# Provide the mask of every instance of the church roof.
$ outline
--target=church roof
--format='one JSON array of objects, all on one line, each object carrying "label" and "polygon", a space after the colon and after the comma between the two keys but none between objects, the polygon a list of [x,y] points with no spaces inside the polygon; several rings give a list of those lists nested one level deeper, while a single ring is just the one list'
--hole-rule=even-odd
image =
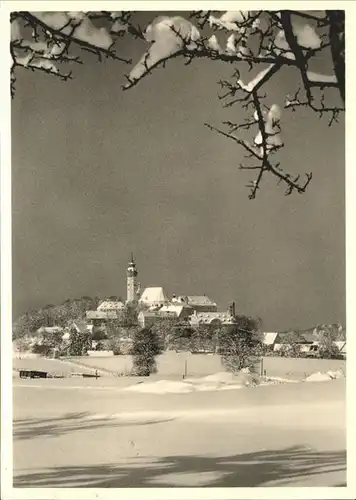
[{"label": "church roof", "polygon": [[154,304],[159,303],[159,304],[168,302],[168,299],[162,287],[149,287],[144,290],[139,301],[150,304]]}]

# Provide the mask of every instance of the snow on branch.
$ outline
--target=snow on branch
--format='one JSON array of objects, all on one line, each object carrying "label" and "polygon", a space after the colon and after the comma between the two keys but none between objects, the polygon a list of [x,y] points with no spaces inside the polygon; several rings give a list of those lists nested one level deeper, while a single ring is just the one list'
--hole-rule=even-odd
[{"label": "snow on branch", "polygon": [[[281,134],[282,130],[281,125],[282,112],[280,106],[273,104],[269,107],[262,104],[264,97],[259,94],[260,84],[264,79],[265,83],[281,66],[273,65],[261,71],[248,85],[242,85],[238,70],[233,75],[236,80],[236,84],[226,81],[220,81],[221,88],[228,89],[220,98],[228,101],[228,105],[239,103],[250,114],[242,124],[229,121],[222,122],[228,130],[221,129],[207,124],[208,128],[232,140],[244,148],[248,154],[247,158],[254,159],[253,165],[240,164],[240,169],[257,171],[257,177],[246,186],[250,188],[250,199],[255,199],[265,174],[269,173],[278,179],[278,184],[283,183],[286,187],[285,194],[289,195],[294,191],[301,193],[305,191],[312,178],[312,174],[306,174],[306,181],[301,180],[299,175],[293,176],[283,171],[279,162],[274,163],[271,156],[278,152],[284,145]],[[257,127],[253,143],[252,144],[234,133],[240,130],[250,132]],[[244,94],[238,97],[239,91]]]},{"label": "snow on branch", "polygon": [[208,22],[209,24],[209,20],[211,13],[211,11],[205,11],[201,10],[199,11],[194,11],[190,13],[189,19],[195,19],[200,29],[203,29]]},{"label": "snow on branch", "polygon": [[69,41],[79,46],[79,47],[93,52],[100,56],[103,55],[123,62],[130,63],[130,60],[119,56],[112,49],[114,44],[114,40],[106,27],[98,27],[82,12],[66,12],[44,13],[37,13],[23,12],[23,18],[35,29],[42,28],[47,39],[55,38],[60,40]]},{"label": "snow on branch", "polygon": [[[101,59],[107,57],[126,63],[132,62],[117,52],[116,45],[122,36],[130,36],[143,41],[147,49],[126,75],[125,90],[134,86],[158,67],[164,67],[169,60],[181,57],[188,64],[201,58],[233,65],[232,78],[218,81],[224,93],[218,96],[224,106],[246,112],[245,118],[226,120],[221,128],[205,124],[213,131],[236,143],[253,161],[253,165],[240,165],[241,169],[257,172],[257,177],[249,183],[251,199],[255,197],[265,175],[272,175],[286,188],[285,193],[304,192],[312,179],[312,174],[305,174],[305,179],[285,172],[274,158],[284,145],[282,138],[282,118],[280,106],[274,103],[267,106],[264,101],[268,96],[268,82],[287,67],[296,73],[295,86],[285,100],[283,109],[292,111],[305,106],[321,116],[328,116],[330,126],[345,109],[345,15],[343,11],[230,11],[222,12],[199,10],[184,15],[158,16],[145,28],[135,24],[135,13],[123,11],[43,12],[15,12],[11,14],[11,91],[13,95],[16,81],[15,68],[20,67],[35,71],[42,71],[65,80],[71,77],[73,71],[63,71],[63,64],[81,63],[80,50],[89,51]],[[331,59],[332,72],[328,74],[313,71],[313,63],[320,55],[320,60]],[[338,104],[329,98],[329,92],[335,92],[342,102]],[[236,133],[252,134],[249,140],[241,136]],[[283,127],[289,124],[286,118]]]},{"label": "snow on branch", "polygon": [[[226,107],[239,103],[247,112],[252,104],[254,109],[253,116],[240,123],[229,121],[223,123],[228,127],[228,131],[209,126],[209,128],[228,138],[233,140],[249,152],[249,158],[260,159],[259,164],[248,165],[240,164],[240,169],[258,171],[257,177],[247,185],[251,189],[250,198],[254,200],[265,173],[270,173],[278,179],[278,184],[283,183],[286,187],[285,194],[289,195],[293,192],[304,193],[312,179],[312,173],[305,173],[305,181],[298,175],[292,175],[283,171],[279,162],[273,163],[271,155],[275,153],[284,146],[281,136],[281,112],[280,107],[274,104],[266,111],[260,102],[265,98],[257,93],[263,87],[266,82],[285,65],[285,59],[292,61],[300,74],[307,100],[301,100],[297,94],[293,99],[288,98],[285,103],[285,108],[294,110],[298,106],[307,106],[322,116],[326,113],[331,113],[329,125],[336,121],[340,112],[344,111],[343,106],[325,105],[326,98],[322,91],[326,87],[339,88],[339,81],[336,75],[327,75],[310,71],[308,67],[311,58],[320,51],[330,46],[330,42],[324,43],[314,28],[307,24],[301,25],[296,23],[288,11],[284,11],[273,17],[275,26],[280,31],[266,47],[261,33],[260,54],[276,55],[276,61],[261,71],[247,84],[241,80],[238,69],[234,73],[232,78],[236,78],[236,83],[225,81],[220,81],[220,85],[228,91],[218,98],[228,100]],[[253,148],[243,139],[233,134],[239,130],[251,131],[255,122],[257,126],[257,133],[254,139]],[[312,93],[312,88],[317,88],[319,92],[320,104],[316,104],[315,97]],[[325,25],[325,14],[318,26]],[[244,92],[245,96],[239,96],[239,90]],[[268,35],[271,41],[271,31],[267,29]],[[255,154],[258,147],[259,153]]]},{"label": "snow on branch", "polygon": [[171,17],[163,16],[159,16],[148,26],[144,34],[145,39],[150,45],[149,49],[146,51],[138,62],[127,76],[128,83],[124,85],[124,89],[134,86],[138,81],[155,67],[170,58],[177,56],[185,47],[189,50],[191,48],[197,48],[197,42],[200,38],[200,32],[191,22],[179,16]]},{"label": "snow on branch", "polygon": [[326,75],[310,71],[306,71],[306,75],[309,82],[309,85],[314,85],[320,87],[320,88],[326,86],[337,86],[337,80],[336,75]]},{"label": "snow on branch", "polygon": [[[115,40],[123,31],[134,30],[129,23],[129,17],[127,13],[121,12],[114,13],[100,12],[94,14],[89,12],[34,12],[25,11],[11,13],[11,36],[10,49],[12,58],[11,77],[11,91],[14,95],[16,78],[15,71],[18,66],[32,71],[39,70],[58,77],[65,80],[71,77],[72,71],[62,71],[61,67],[62,63],[82,63],[81,58],[77,54],[73,55],[70,52],[73,47],[93,53],[101,60],[105,56],[129,64],[131,60],[117,55],[115,48]],[[98,18],[107,20],[106,26],[97,26],[95,23]]]},{"label": "snow on branch", "polygon": [[[342,16],[331,11],[310,14],[306,11],[229,11],[222,13],[199,11],[191,15],[188,22],[180,18],[159,18],[147,29],[153,36],[149,39],[151,46],[128,76],[127,88],[137,84],[142,77],[148,74],[157,66],[172,58],[180,56],[190,60],[202,58],[234,64],[235,68],[231,80],[219,80],[224,93],[218,97],[226,108],[237,106],[248,114],[245,120],[224,122],[225,129],[205,124],[211,130],[234,142],[246,152],[248,158],[254,160],[252,165],[240,165],[240,169],[257,172],[257,177],[250,182],[250,199],[255,198],[265,175],[271,175],[276,178],[278,183],[285,186],[285,194],[305,192],[312,178],[312,173],[306,173],[304,177],[284,171],[279,162],[273,159],[284,145],[282,137],[281,110],[277,104],[267,106],[261,103],[267,95],[260,94],[269,81],[285,67],[294,68],[301,81],[306,96],[305,100],[295,97],[284,104],[286,109],[294,109],[298,106],[306,106],[322,115],[331,112],[330,125],[343,110],[343,106],[327,105],[323,90],[327,88],[338,88],[342,97],[344,42],[342,37],[344,25]],[[321,54],[326,58],[331,49],[335,74],[327,75],[311,71],[310,63]],[[247,82],[241,76],[242,69],[247,65],[250,71],[258,68],[256,76]],[[238,135],[239,131],[253,134],[253,143]],[[317,91],[320,103],[316,103],[313,91]],[[227,35],[226,41],[221,37],[220,33]],[[199,30],[191,23],[196,20]],[[260,64],[268,64],[261,69]]]},{"label": "snow on branch", "polygon": [[213,15],[210,15],[209,20],[209,24],[211,28],[216,27],[214,28],[222,29],[228,31],[239,31],[241,27],[243,27],[249,19],[250,15],[249,16],[249,11],[227,11],[218,18]]},{"label": "snow on branch", "polygon": [[272,75],[280,69],[280,64],[271,64],[266,68],[258,73],[255,78],[252,79],[248,84],[244,84],[241,79],[238,80],[238,84],[242,90],[247,91],[245,92],[251,93],[254,91],[259,89],[264,83],[270,79]]},{"label": "snow on branch", "polygon": [[[122,88],[126,90],[134,86],[144,77],[157,67],[164,64],[169,60],[181,56],[189,62],[195,58],[204,58],[226,62],[245,62],[250,66],[261,63],[274,64],[281,62],[285,65],[296,65],[295,61],[289,59],[281,50],[279,54],[268,53],[261,50],[256,53],[250,48],[248,43],[249,39],[264,32],[259,29],[261,12],[255,13],[238,11],[225,13],[219,18],[219,22],[228,23],[225,27],[234,28],[224,46],[219,42],[216,33],[208,37],[202,35],[199,30],[191,21],[179,16],[172,17],[164,16],[157,17],[146,29],[142,36],[150,46],[137,63],[126,76],[127,82]],[[216,19],[213,15],[208,16],[208,12],[191,13],[190,19],[197,18],[200,26],[206,26],[207,22],[212,26],[217,27]]]}]

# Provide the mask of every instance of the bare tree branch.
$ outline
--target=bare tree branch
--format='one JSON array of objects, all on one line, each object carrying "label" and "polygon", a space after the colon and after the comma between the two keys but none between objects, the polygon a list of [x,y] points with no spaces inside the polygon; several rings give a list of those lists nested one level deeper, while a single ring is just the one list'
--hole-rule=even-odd
[{"label": "bare tree branch", "polygon": [[331,45],[331,52],[334,69],[337,80],[341,98],[345,103],[345,12],[340,10],[341,11],[327,11],[327,17],[330,23],[329,28],[329,34]]},{"label": "bare tree branch", "polygon": [[21,17],[26,20],[32,25],[41,27],[45,31],[50,33],[58,38],[68,42],[73,42],[77,45],[82,48],[90,51],[100,56],[104,55],[104,56],[123,62],[127,64],[131,64],[133,60],[120,57],[112,50],[99,47],[88,42],[75,37],[73,33],[68,35],[62,32],[64,26],[59,30],[53,28],[41,20],[32,13],[28,12],[21,12]]},{"label": "bare tree branch", "polygon": [[241,139],[233,135],[215,127],[207,123],[203,124],[211,130],[216,132],[234,141],[244,148],[246,151],[250,153],[250,155],[260,160],[262,159],[261,155],[259,154],[257,149],[256,149],[247,141]]},{"label": "bare tree branch", "polygon": [[[23,22],[33,31],[30,40],[14,38],[10,45],[12,59],[11,76],[11,95],[15,92],[16,79],[15,68],[21,67],[34,71],[39,70],[65,80],[71,78],[71,71],[65,73],[55,63],[82,63],[78,55],[71,53],[73,47],[95,54],[100,62],[105,56],[128,64],[132,61],[116,54],[114,47],[115,41],[127,34],[150,45],[139,61],[125,77],[127,83],[121,87],[125,90],[132,88],[158,67],[164,67],[169,61],[181,57],[188,66],[195,59],[206,59],[234,65],[235,69],[231,79],[221,79],[219,83],[222,90],[219,98],[224,108],[236,106],[247,113],[247,117],[235,123],[233,119],[222,122],[226,130],[204,123],[209,129],[235,142],[245,151],[246,157],[253,160],[253,165],[238,165],[241,170],[256,171],[256,178],[248,184],[251,199],[255,199],[265,174],[275,176],[278,182],[286,187],[285,194],[304,193],[312,179],[312,173],[307,173],[304,181],[300,176],[284,172],[279,163],[273,163],[274,154],[284,145],[281,138],[280,111],[277,105],[267,106],[264,100],[268,94],[262,94],[271,78],[285,67],[295,69],[302,82],[302,97],[299,89],[284,101],[284,109],[294,111],[300,107],[307,107],[322,117],[326,115],[331,126],[345,110],[345,16],[344,11],[323,11],[319,14],[305,11],[284,10],[276,11],[236,11],[223,13],[202,10],[190,12],[188,20],[178,16],[157,18],[144,30],[134,22],[134,14],[130,12],[88,11],[77,17],[68,12],[63,18],[64,24],[59,27],[50,26],[44,17],[32,12],[11,12],[11,23]],[[101,46],[91,42],[90,38],[76,36],[76,29],[84,18],[92,30],[97,30],[92,21],[109,26],[107,38]],[[310,63],[320,55],[332,57],[333,75],[324,75],[309,71]],[[259,70],[256,76],[247,83],[242,82],[241,74],[247,66],[249,70],[260,68],[260,64],[269,66]],[[328,97],[327,89],[339,90],[342,104],[336,106]],[[237,131],[253,132],[257,127],[257,133],[253,143],[235,135]],[[228,35],[224,48],[216,36]],[[304,24],[304,28],[294,24],[295,17]],[[214,34],[209,38],[206,34],[209,29]],[[200,30],[190,22],[194,20]],[[162,23],[156,31],[157,24]]]}]

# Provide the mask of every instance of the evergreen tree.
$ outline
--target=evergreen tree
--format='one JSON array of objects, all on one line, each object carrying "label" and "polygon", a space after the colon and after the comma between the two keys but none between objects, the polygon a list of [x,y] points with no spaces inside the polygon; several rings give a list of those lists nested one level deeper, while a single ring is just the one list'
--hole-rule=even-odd
[{"label": "evergreen tree", "polygon": [[69,341],[68,354],[70,356],[83,356],[87,355],[88,350],[90,350],[91,346],[91,335],[86,332],[79,332],[72,330]]},{"label": "evergreen tree", "polygon": [[148,376],[156,371],[156,356],[162,352],[162,344],[156,331],[151,328],[144,328],[135,332],[133,339],[133,344],[131,349],[131,353],[133,357],[133,369],[135,374],[139,376]]}]

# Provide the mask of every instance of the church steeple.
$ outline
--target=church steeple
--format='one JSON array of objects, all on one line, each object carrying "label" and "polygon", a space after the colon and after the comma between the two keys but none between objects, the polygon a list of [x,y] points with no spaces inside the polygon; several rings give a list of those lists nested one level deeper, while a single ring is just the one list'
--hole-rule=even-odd
[{"label": "church steeple", "polygon": [[138,274],[134,258],[133,253],[131,253],[131,259],[128,266],[127,271],[127,302],[131,302],[135,300],[136,300],[137,282],[137,276]]}]

